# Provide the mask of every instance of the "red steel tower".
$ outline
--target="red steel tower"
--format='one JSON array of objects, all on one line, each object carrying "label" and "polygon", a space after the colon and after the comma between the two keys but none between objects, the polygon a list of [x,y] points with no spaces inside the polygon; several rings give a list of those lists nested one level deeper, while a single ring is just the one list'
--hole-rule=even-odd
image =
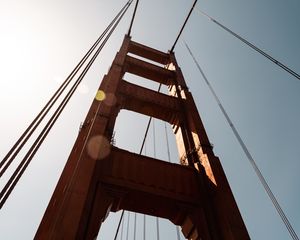
[{"label": "red steel tower", "polygon": [[[125,36],[123,43],[112,64],[107,75],[105,75],[80,131],[71,153],[36,234],[35,239],[95,239],[104,220],[111,211],[127,210],[151,215],[168,219],[175,224],[181,226],[184,236],[188,239],[217,240],[224,239],[246,240],[250,239],[219,160],[214,154],[192,96],[188,89],[181,71],[176,61],[174,53],[165,53],[132,41],[129,36]],[[175,164],[133,153],[116,147],[111,144],[111,140],[116,119],[121,108],[153,117],[162,120],[171,124],[176,140],[181,164]],[[122,76],[127,72],[168,86],[169,96],[125,81]],[[157,62],[165,68],[152,63]]]}]

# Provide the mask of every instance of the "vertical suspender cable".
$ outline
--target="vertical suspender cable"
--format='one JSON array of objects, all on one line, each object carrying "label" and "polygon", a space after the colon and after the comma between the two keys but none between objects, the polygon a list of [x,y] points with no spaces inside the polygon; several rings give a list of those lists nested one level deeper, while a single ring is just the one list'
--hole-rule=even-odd
[{"label": "vertical suspender cable", "polygon": [[[156,133],[155,125],[155,121],[154,118],[152,122],[153,124],[153,150],[154,158],[156,158],[156,136],[155,131]],[[156,222],[157,236],[157,240],[159,240],[159,220],[157,216],[156,218]]]},{"label": "vertical suspender cable", "polygon": [[[146,238],[146,216],[147,215],[143,214],[143,240],[147,239]],[[145,138],[143,142],[144,146],[144,155],[147,156],[147,143]],[[151,118],[150,116],[147,127],[149,128],[151,122]]]},{"label": "vertical suspender cable", "polygon": [[295,77],[299,80],[300,80],[300,75],[288,67],[284,64],[274,58],[253,44],[248,41],[244,38],[234,32],[210,16],[204,12],[197,8],[196,8],[201,14],[205,16],[210,20],[229,33],[253,49],[268,59],[283,69],[287,72]]},{"label": "vertical suspender cable", "polygon": [[227,113],[222,104],[208,80],[205,75],[198,62],[195,58],[193,54],[188,45],[187,45],[185,41],[184,43],[188,51],[196,65],[202,76],[209,88],[214,97],[217,102],[220,109],[225,117],[225,118],[227,122],[231,128],[236,138],[248,159],[254,170],[264,188],[281,218],[293,240],[299,240],[298,236],[297,235],[285,214],[269,186],[262,174],[255,161],[244,142]]},{"label": "vertical suspender cable", "polygon": [[156,157],[156,135],[155,131],[156,133],[155,128],[155,120],[154,118],[152,122],[153,126],[153,155],[155,159]]},{"label": "vertical suspender cable", "polygon": [[171,162],[170,151],[169,143],[167,130],[166,123],[165,121],[164,124],[165,134],[167,146],[167,151],[168,161]]},{"label": "vertical suspender cable", "polygon": [[136,240],[136,223],[137,217],[137,213],[134,213],[134,238],[132,239]]},{"label": "vertical suspender cable", "polygon": [[159,219],[160,218],[156,217],[156,221],[157,235],[157,240],[161,239],[160,238],[159,235],[160,237],[159,230]]},{"label": "vertical suspender cable", "polygon": [[129,237],[129,231],[130,217],[130,212],[126,212],[128,213],[127,224],[127,229],[126,240],[130,240],[128,239]]},{"label": "vertical suspender cable", "polygon": [[143,240],[146,240],[146,216],[144,213],[143,224]]}]

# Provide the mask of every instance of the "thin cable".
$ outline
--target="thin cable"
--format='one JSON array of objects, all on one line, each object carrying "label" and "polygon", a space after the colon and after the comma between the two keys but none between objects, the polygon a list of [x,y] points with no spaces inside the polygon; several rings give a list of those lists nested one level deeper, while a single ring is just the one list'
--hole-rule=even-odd
[{"label": "thin cable", "polygon": [[143,240],[146,240],[146,216],[144,213],[144,217],[143,221],[144,219],[143,224]]},{"label": "thin cable", "polygon": [[255,161],[244,142],[227,113],[222,104],[208,80],[205,75],[203,71],[186,42],[184,42],[184,43],[186,47],[202,76],[209,88],[214,97],[217,102],[220,109],[225,117],[227,122],[231,128],[235,136],[253,168],[256,174],[268,195],[286,227],[293,240],[299,240],[298,236],[297,235],[285,214],[277,200],[266,181],[258,167]]},{"label": "thin cable", "polygon": [[180,37],[190,16],[197,2],[197,0],[195,0],[192,6],[192,7],[189,12],[187,18],[186,18],[182,27],[172,47],[170,51],[171,52],[173,52],[178,40]]},{"label": "thin cable", "polygon": [[137,213],[134,213],[134,240],[136,240],[136,223],[137,217]]},{"label": "thin cable", "polygon": [[51,129],[72,96],[86,74],[92,65],[103,48],[120,21],[129,7],[131,2],[130,1],[126,4],[126,8],[120,17],[110,31],[93,56],[76,81],[63,100],[55,112],[45,126],[21,162],[13,173],[0,193],[0,210],[19,180],[22,175],[31,161],[33,157],[41,145]]},{"label": "thin cable", "polygon": [[145,142],[144,151],[144,155],[147,156],[147,142]]},{"label": "thin cable", "polygon": [[127,224],[127,229],[126,240],[128,240],[129,234],[129,230],[130,216],[130,212],[126,212],[128,213]]},{"label": "thin cable", "polygon": [[168,161],[171,162],[170,151],[169,143],[167,130],[166,123],[167,122],[164,122],[165,134],[167,146],[167,151]]},{"label": "thin cable", "polygon": [[156,221],[157,235],[157,240],[161,239],[160,238],[159,235],[160,237],[159,230],[159,219],[160,218],[156,217]]},{"label": "thin cable", "polygon": [[145,143],[149,130],[152,119],[152,117],[150,117],[148,121],[144,136],[141,147],[139,155],[140,154],[141,154],[144,147]]},{"label": "thin cable", "polygon": [[153,130],[153,155],[155,159],[156,157],[156,136],[155,131],[156,133],[155,128],[155,120],[154,118],[152,122]]},{"label": "thin cable", "polygon": [[[143,214],[143,240],[147,239],[146,238],[146,216],[147,215]],[[147,145],[145,141],[144,153],[145,157],[147,154]]]},{"label": "thin cable", "polygon": [[274,58],[253,44],[248,41],[247,40],[231,30],[204,12],[197,8],[196,8],[202,15],[207,17],[210,20],[237,38],[256,51],[274,63],[283,69],[287,72],[295,77],[299,80],[300,80],[300,75],[294,71],[284,64]]},{"label": "thin cable", "polygon": [[[156,133],[155,122],[154,118],[152,122],[153,124],[153,153],[155,159],[156,157]],[[156,218],[156,222],[157,236],[157,240],[159,240],[159,220],[157,216]]]},{"label": "thin cable", "polygon": [[137,8],[138,6],[139,0],[137,0],[136,3],[133,14],[130,24],[130,26],[128,32],[128,36],[130,36],[133,23],[136,13]]},{"label": "thin cable", "polygon": [[76,66],[65,80],[57,90],[39,113],[31,123],[22,134],[20,138],[16,142],[6,155],[0,162],[0,177],[3,175],[12,162],[23,147],[36,129],[37,128],[53,106],[73,79],[83,65],[101,41],[105,35],[122,12],[126,6],[124,6],[117,15],[108,26],[88,51]]}]

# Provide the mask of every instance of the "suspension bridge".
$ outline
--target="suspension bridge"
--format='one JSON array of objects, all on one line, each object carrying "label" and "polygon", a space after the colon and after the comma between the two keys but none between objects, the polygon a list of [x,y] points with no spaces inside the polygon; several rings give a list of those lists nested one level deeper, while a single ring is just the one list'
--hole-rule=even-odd
[{"label": "suspension bridge", "polygon": [[[292,72],[290,71],[285,71],[286,69],[285,70],[283,66],[283,70],[284,71],[280,70],[280,76],[284,76],[285,82],[284,85],[292,84],[288,86],[291,86],[293,84],[299,84],[297,81],[297,74],[296,72],[292,70]],[[175,25],[173,30],[171,30],[177,33],[175,35],[174,33],[174,37],[173,40],[168,43],[169,44],[166,48],[166,49],[170,49],[171,45],[176,37],[185,17],[187,17],[183,15],[186,15],[187,14],[192,3],[186,8],[187,10],[183,13],[181,21],[180,20],[178,24],[173,24]],[[153,143],[151,147],[150,146],[146,147],[148,150],[148,152],[152,151],[151,155],[152,154],[157,154],[156,148],[155,146],[160,144],[155,143],[154,139],[158,139],[157,138],[161,139],[163,137],[157,137],[158,133],[155,134],[155,130],[153,130],[152,136],[153,140]],[[193,63],[192,58],[196,59],[195,56],[189,56],[188,53],[188,52],[183,43],[181,43],[181,50],[185,55],[187,59],[188,56],[190,59],[191,60],[186,60],[190,62],[190,65],[194,64],[195,68],[196,69],[197,69],[195,63]],[[199,79],[201,75],[200,73],[194,73],[197,74],[197,80],[196,84],[194,83],[189,83],[188,84],[191,89],[198,88],[200,87],[198,85],[198,87],[194,87],[194,84],[197,86],[197,84],[201,84],[199,83]],[[280,65],[281,63],[281,61],[277,60],[278,59],[272,57],[271,60],[269,57],[268,59],[275,65]],[[225,118],[223,117],[223,119],[225,122],[226,124],[226,118],[229,124],[232,128],[233,123],[237,122],[235,120],[231,120],[225,117]],[[233,174],[238,174],[240,173],[235,173],[241,169],[238,166],[238,164],[245,165],[243,164],[247,164],[244,162],[241,164],[242,163],[236,163],[235,166],[237,168],[234,168],[235,170]],[[34,195],[34,199],[35,198],[41,194],[41,191],[36,191],[31,195],[31,199]],[[118,131],[116,131],[116,145],[120,144],[121,140],[118,140]],[[253,105],[251,105],[247,107],[248,111],[247,113],[250,115],[252,115],[248,112],[251,111],[251,107],[253,107]],[[184,36],[183,34],[183,36],[187,43],[189,43],[189,39],[188,36]],[[169,29],[171,29],[169,24],[163,29],[166,31]],[[159,45],[161,40],[159,38],[157,43],[156,43],[158,46],[158,48],[162,48]],[[180,50],[179,46],[178,45],[175,49],[175,53],[177,54],[177,47],[179,52]],[[277,181],[284,182],[281,177],[278,179],[278,175],[276,174],[278,180]],[[269,96],[267,92],[266,94],[267,89],[263,89],[264,91],[265,96]],[[193,14],[193,18],[192,19],[196,18],[196,12],[197,8]],[[251,203],[252,207],[251,208],[254,212],[254,209],[256,205],[254,204],[252,205]],[[135,38],[134,29],[133,27],[132,37]],[[235,142],[235,148],[233,149],[237,149],[238,147],[237,142]],[[121,29],[120,32],[121,32],[119,35],[120,38],[120,35],[124,34],[124,28],[122,33]],[[288,83],[285,81],[294,81],[296,83]],[[286,106],[292,107],[292,102],[291,102]],[[282,146],[286,144],[283,144],[280,140],[280,147],[284,147]],[[173,156],[169,158],[176,159],[177,159],[177,156]],[[187,27],[188,28],[183,31],[185,32],[191,30]],[[193,44],[191,44],[189,49],[193,49]],[[255,139],[257,139],[256,141],[259,142],[259,138],[258,140],[257,137],[258,136],[254,136]],[[234,89],[236,86],[234,85],[229,87]],[[85,92],[84,87],[82,87],[81,91],[84,92]],[[139,23],[139,20],[136,20],[136,22],[134,24],[135,27],[138,21]],[[267,143],[260,143],[259,146],[261,146]],[[140,11],[142,12],[142,8],[141,6],[141,10],[138,9],[138,10],[137,14]],[[190,21],[190,27],[191,29],[192,23],[193,21]],[[246,60],[246,64],[248,68],[249,66],[249,64]],[[39,176],[41,177],[37,179],[42,179],[45,177],[43,176]],[[215,68],[218,69],[218,68],[222,69],[223,68],[219,66]],[[254,53],[249,51],[249,55],[253,54]],[[157,128],[157,125],[155,128],[153,124],[152,128],[154,129]],[[240,158],[242,158],[242,156],[239,156],[239,161],[239,162],[241,161]],[[244,176],[240,176],[240,178],[244,179]],[[175,233],[176,231],[174,229],[174,239],[175,237]],[[165,132],[161,130],[160,130],[157,132]],[[55,157],[55,151],[52,151]],[[233,37],[232,40],[232,41],[236,41]],[[273,71],[277,71],[278,75],[279,70],[275,70]],[[197,17],[197,18],[201,19],[199,15]],[[196,71],[194,70],[190,70],[190,74],[192,71]],[[21,91],[19,87],[17,91]],[[228,37],[229,36],[228,32],[226,36]],[[146,36],[148,34],[149,34],[147,30]],[[208,92],[208,90],[206,87],[206,92]],[[235,152],[239,151],[241,150],[235,150]],[[251,196],[250,196],[246,198],[249,198],[250,200]],[[26,206],[24,206],[22,207],[26,209],[26,208]],[[212,142],[216,145],[215,141]],[[33,208],[27,208],[28,209],[35,209]],[[209,16],[210,20],[212,20],[211,16],[210,18]],[[198,54],[194,52],[196,56]],[[205,59],[203,59],[203,62],[205,62]],[[218,62],[216,59],[214,62]],[[251,99],[254,101],[255,103],[255,99]],[[201,102],[200,104],[199,102],[200,106],[202,106]],[[216,106],[219,104],[220,107],[220,103],[219,102]],[[62,144],[60,144],[60,147],[62,147]],[[137,149],[132,151],[136,151],[137,153]],[[243,180],[239,180],[239,184],[241,181]],[[212,22],[216,23],[215,20]],[[215,128],[217,127],[212,127],[212,129]],[[43,163],[39,163],[42,164],[39,166],[43,165]],[[167,159],[167,157],[163,157],[166,159]],[[133,215],[131,219],[135,218],[133,217]],[[188,76],[185,77],[188,79]],[[198,12],[200,12],[199,10],[198,8]],[[203,21],[204,17],[203,19],[200,21]],[[190,42],[192,43],[192,39]],[[194,95],[198,95],[196,94],[194,93]],[[242,108],[246,108],[245,106]],[[207,110],[205,111],[209,111],[211,110]],[[292,116],[296,116],[298,115],[294,115]],[[124,229],[124,225],[122,225],[123,227]],[[245,41],[241,41],[244,42],[245,44]],[[255,88],[252,87],[254,90]],[[226,138],[225,136],[222,137]],[[293,147],[294,145],[296,149],[296,147],[294,144]],[[251,199],[254,201],[256,201],[252,199],[254,198]],[[288,236],[288,233],[287,235],[284,236]],[[154,27],[157,28],[157,26]],[[224,31],[223,34],[225,34]],[[245,76],[245,75],[246,74],[242,75]],[[92,90],[91,90],[92,92],[94,91]],[[296,143],[298,142],[296,141],[295,141]],[[8,146],[7,149],[9,149]],[[242,151],[241,154],[243,154]],[[9,219],[8,216],[7,219]],[[200,8],[199,5],[198,7]],[[211,27],[213,26],[212,24]],[[127,31],[126,27],[125,28]],[[226,58],[228,57],[227,55]],[[276,69],[278,68],[273,68]],[[292,75],[294,76],[289,76]],[[270,82],[271,84],[271,79]],[[252,93],[253,95],[253,90]],[[255,90],[254,92],[256,93]],[[201,107],[200,110],[201,112]],[[230,111],[229,114],[230,116]],[[222,118],[222,116],[220,117],[221,118]],[[127,135],[129,134],[128,132]],[[169,138],[164,138],[167,139]],[[151,150],[148,149],[150,148]],[[251,148],[250,151],[251,153]],[[284,163],[287,164],[289,163]],[[142,4],[140,5],[142,6]],[[139,16],[138,14],[137,16]],[[197,31],[199,31],[198,29]],[[220,29],[219,31],[221,31]],[[240,38],[239,40],[241,40]],[[254,47],[256,47],[255,45]],[[179,54],[181,54],[180,52]],[[264,57],[266,57],[265,55]],[[285,64],[284,66],[286,66]],[[187,74],[189,74],[188,72]],[[192,88],[191,86],[192,84]],[[249,88],[251,89],[251,87]],[[42,93],[41,95],[43,95]],[[202,113],[201,115],[203,115]],[[285,115],[287,115],[286,113]],[[121,119],[120,121],[122,121]],[[164,142],[163,144],[165,144]],[[136,145],[138,145],[137,143]],[[220,155],[219,153],[218,155]],[[286,161],[288,161],[287,159]],[[297,223],[297,221],[295,222]],[[297,224],[295,225],[297,226]],[[154,238],[153,236],[152,238]],[[145,12],[144,13],[145,15]],[[128,20],[127,21],[128,23]],[[220,27],[220,24],[219,25]],[[248,45],[249,47],[249,44]],[[200,55],[201,57],[201,54]],[[177,57],[178,59],[178,56]],[[281,67],[282,69],[282,66]],[[104,71],[105,73],[105,70]],[[203,72],[202,73],[203,75]],[[294,73],[296,74],[293,74]],[[206,80],[207,82],[207,79]],[[223,81],[224,83],[224,80]],[[17,86],[16,87],[17,89]],[[45,102],[45,99],[44,100]],[[79,129],[79,126],[78,127]],[[234,128],[235,130],[235,127]],[[296,131],[297,133],[297,130]],[[149,146],[149,143],[148,144]],[[217,146],[216,147],[217,149]],[[249,159],[249,156],[248,157]],[[49,173],[50,175],[50,172]],[[4,210],[5,212],[5,209]],[[128,227],[128,224],[127,225]],[[292,235],[293,237],[293,234]],[[295,238],[295,235],[294,236]]]}]

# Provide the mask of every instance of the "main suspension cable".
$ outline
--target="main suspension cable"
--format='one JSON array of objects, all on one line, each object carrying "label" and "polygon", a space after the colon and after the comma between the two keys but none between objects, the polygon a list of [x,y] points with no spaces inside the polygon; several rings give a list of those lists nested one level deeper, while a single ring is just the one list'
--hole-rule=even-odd
[{"label": "main suspension cable", "polygon": [[299,80],[300,80],[300,75],[281,62],[268,54],[267,53],[248,41],[247,40],[231,30],[222,24],[218,21],[213,18],[198,8],[196,7],[199,13],[206,17],[213,22],[226,31],[256,51],[274,63],[290,74],[292,75]]},{"label": "main suspension cable", "polygon": [[12,147],[6,155],[0,162],[0,177],[2,176],[18,154],[24,146],[36,129],[37,128],[53,106],[54,105],[78,72],[87,60],[103,38],[113,24],[122,13],[126,6],[125,5],[104,31],[99,37],[88,51],[76,66],[65,80],[53,95],[43,108],[26,129]]},{"label": "main suspension cable", "polygon": [[30,148],[21,162],[11,176],[3,188],[0,193],[0,210],[21,177],[34,156],[46,137],[56,121],[64,109],[70,99],[86,74],[94,62],[101,51],[119,23],[122,18],[129,7],[132,1],[127,1],[129,2],[125,5],[126,7],[110,31],[96,51],[91,59],[69,91],[59,106],[54,113]]},{"label": "main suspension cable", "polygon": [[180,37],[182,33],[189,18],[197,2],[197,0],[195,0],[189,12],[187,17],[186,18],[182,27],[180,30],[180,31],[170,51],[171,52],[173,52],[176,45],[178,41],[178,40]]},{"label": "main suspension cable", "polygon": [[199,64],[186,42],[184,40],[184,43],[188,51],[197,67],[215,99],[218,105],[226,120],[233,132],[237,140],[254,170],[270,199],[273,205],[277,211],[289,233],[294,240],[299,240],[299,239],[297,235],[285,214],[269,186],[262,174],[255,161],[244,142],[241,137],[223,106],[221,102],[207,78]]},{"label": "main suspension cable", "polygon": [[139,0],[136,0],[136,2],[134,10],[130,24],[130,26],[128,32],[128,36],[130,36],[133,23],[134,19],[135,19],[136,11],[138,6]]}]

